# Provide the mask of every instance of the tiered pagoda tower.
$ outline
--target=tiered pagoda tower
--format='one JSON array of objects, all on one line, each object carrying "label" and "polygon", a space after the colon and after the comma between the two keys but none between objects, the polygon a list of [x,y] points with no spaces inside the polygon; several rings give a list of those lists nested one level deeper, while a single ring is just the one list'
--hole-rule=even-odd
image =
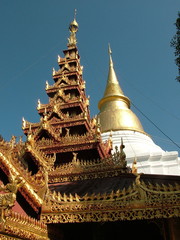
[{"label": "tiered pagoda tower", "polygon": [[46,81],[46,92],[49,97],[49,104],[41,104],[39,99],[37,108],[42,120],[38,123],[29,123],[23,119],[23,129],[31,146],[36,146],[37,149],[46,155],[46,159],[43,163],[51,173],[51,175],[58,172],[58,169],[61,165],[74,162],[78,160],[95,160],[103,158],[109,154],[111,149],[110,140],[105,145],[101,140],[99,127],[96,123],[96,119],[90,119],[89,106],[89,99],[85,93],[85,82],[82,76],[83,68],[80,64],[80,58],[77,47],[76,33],[78,30],[78,24],[75,19],[71,23],[69,28],[70,32],[70,36],[68,40],[68,49],[64,50],[64,58],[58,56],[58,60],[59,70],[57,71],[53,70],[53,77],[54,83],[52,86]]}]

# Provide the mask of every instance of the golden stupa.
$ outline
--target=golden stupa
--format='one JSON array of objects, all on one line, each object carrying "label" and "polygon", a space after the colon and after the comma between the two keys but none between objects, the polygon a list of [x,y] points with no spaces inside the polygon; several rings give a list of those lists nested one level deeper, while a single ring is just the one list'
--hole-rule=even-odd
[{"label": "golden stupa", "polygon": [[102,133],[110,131],[127,130],[137,131],[143,133],[145,133],[140,121],[139,120],[137,116],[131,111],[130,106],[130,102],[129,98],[125,96],[120,86],[114,69],[113,64],[110,46],[109,47],[109,70],[106,88],[104,94],[103,98],[99,101],[98,107],[100,111],[98,115],[98,120],[100,124],[101,131]]}]

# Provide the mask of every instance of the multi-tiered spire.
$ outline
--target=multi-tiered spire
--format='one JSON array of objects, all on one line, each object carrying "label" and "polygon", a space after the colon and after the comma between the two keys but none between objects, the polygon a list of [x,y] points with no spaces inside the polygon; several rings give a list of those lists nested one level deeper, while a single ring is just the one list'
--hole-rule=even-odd
[{"label": "multi-tiered spire", "polygon": [[89,160],[101,158],[105,157],[110,152],[110,147],[105,146],[101,141],[99,128],[96,123],[96,119],[90,119],[89,106],[89,99],[86,95],[85,90],[85,82],[82,76],[83,68],[80,63],[80,57],[78,52],[76,34],[78,30],[78,24],[75,17],[69,26],[70,36],[68,40],[68,49],[64,50],[64,57],[58,56],[58,61],[59,69],[57,70],[53,69],[53,73],[52,75],[54,82],[53,86],[46,82],[46,92],[49,97],[49,102],[46,104],[42,104],[39,99],[37,110],[41,117],[40,122],[34,124],[23,120],[23,129],[25,134],[27,135],[28,141],[46,155],[43,161],[45,161],[44,165],[50,170],[63,164],[72,162],[76,159]]}]

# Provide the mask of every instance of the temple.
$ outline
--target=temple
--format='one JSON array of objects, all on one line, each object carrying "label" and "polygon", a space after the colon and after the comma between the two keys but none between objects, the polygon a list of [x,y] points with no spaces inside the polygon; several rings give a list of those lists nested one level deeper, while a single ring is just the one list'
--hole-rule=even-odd
[{"label": "temple", "polygon": [[[139,159],[133,158],[131,163],[126,155],[127,141],[123,134],[117,135],[117,142],[114,136],[117,131],[128,131],[140,134],[151,144],[153,149],[162,151],[150,138],[145,132],[138,118],[130,109],[130,100],[124,94],[119,84],[114,70],[111,52],[109,47],[109,72],[107,86],[103,97],[99,103],[100,114],[91,120],[89,108],[89,99],[86,95],[86,88],[77,45],[77,32],[79,28],[76,18],[69,25],[70,35],[68,39],[67,48],[63,51],[64,57],[58,56],[58,70],[53,69],[52,76],[54,83],[51,85],[46,81],[46,92],[49,98],[48,103],[42,103],[39,99],[37,109],[40,119],[38,123],[31,123],[23,118],[22,127],[27,141],[17,140],[15,136],[8,142],[1,138],[0,143],[0,239],[9,240],[15,239],[38,240],[66,240],[75,239],[100,240],[119,239],[121,235],[129,239],[144,239],[165,240],[169,239],[178,240],[180,232],[179,228],[180,220],[180,180],[179,176],[139,173]],[[143,141],[138,140],[139,147],[144,148]]]}]

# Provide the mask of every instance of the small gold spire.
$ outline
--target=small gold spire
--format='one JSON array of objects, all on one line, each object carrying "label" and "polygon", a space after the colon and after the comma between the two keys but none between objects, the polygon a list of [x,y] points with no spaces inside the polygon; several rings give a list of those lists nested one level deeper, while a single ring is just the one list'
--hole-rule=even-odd
[{"label": "small gold spire", "polygon": [[108,46],[109,60],[109,70],[106,88],[104,94],[103,98],[100,100],[98,105],[100,112],[98,115],[99,120],[101,128],[101,132],[115,131],[120,130],[131,130],[145,133],[144,132],[143,128],[139,120],[135,114],[131,111],[130,106],[130,102],[129,98],[125,96],[120,86],[114,69],[112,57],[112,51],[110,45]]},{"label": "small gold spire", "polygon": [[107,83],[103,98],[100,101],[98,106],[100,110],[101,108],[101,107],[104,103],[108,101],[108,102],[112,100],[112,98],[115,99],[124,99],[128,106],[130,106],[130,101],[124,94],[120,86],[114,69],[113,64],[112,55],[112,51],[109,44],[108,48],[109,58],[109,71],[108,76]]},{"label": "small gold spire", "polygon": [[110,45],[110,43],[108,47],[109,59],[109,71],[108,75],[107,84],[104,94],[104,98],[111,96],[120,96],[124,95],[122,89],[120,87],[115,71],[113,65],[112,55],[112,51]]}]

